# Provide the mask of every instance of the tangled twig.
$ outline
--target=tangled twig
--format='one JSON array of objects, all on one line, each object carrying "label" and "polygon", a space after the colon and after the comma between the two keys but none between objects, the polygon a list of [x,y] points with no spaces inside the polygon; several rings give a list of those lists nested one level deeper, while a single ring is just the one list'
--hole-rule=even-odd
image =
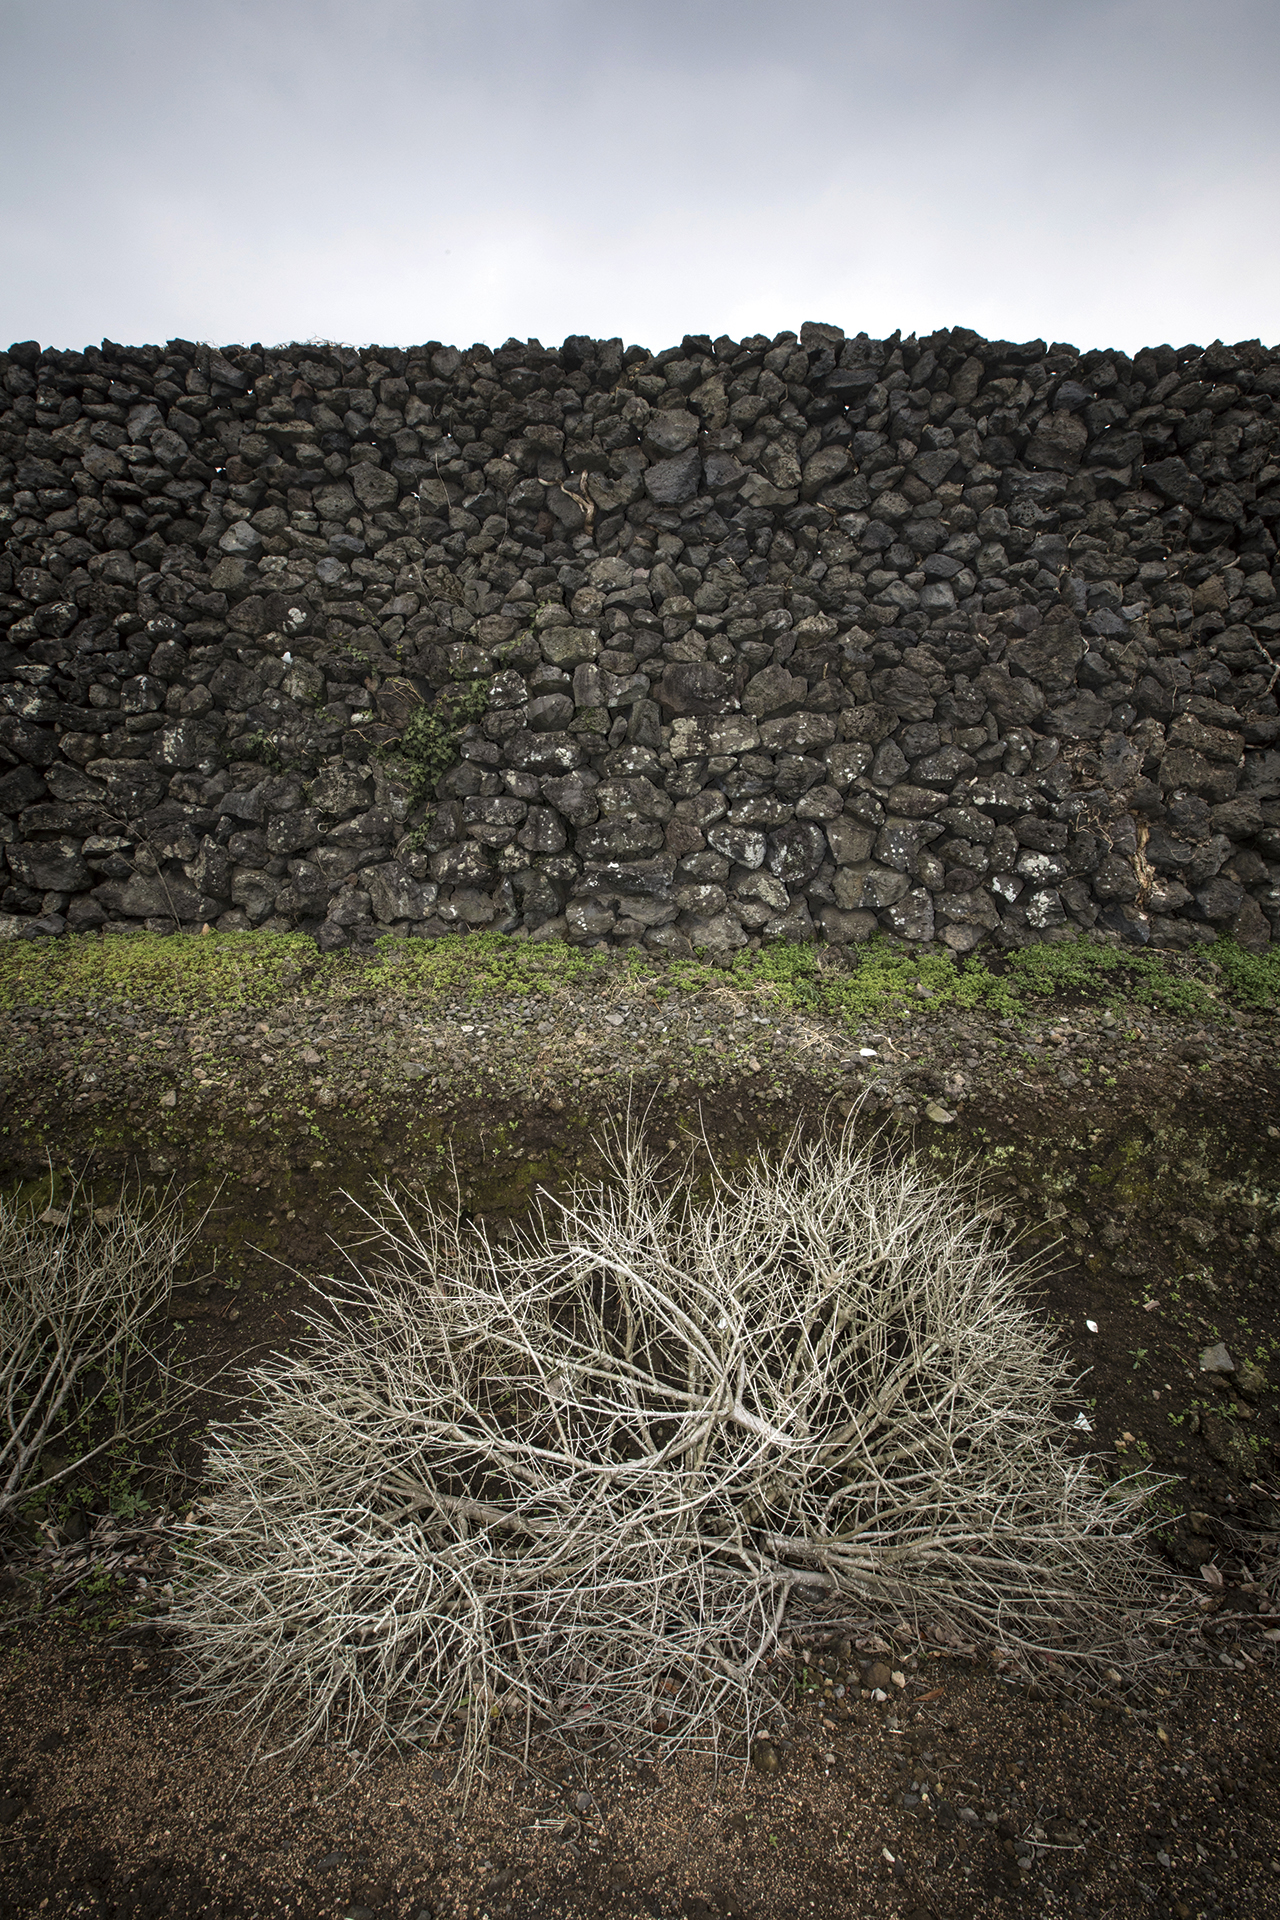
[{"label": "tangled twig", "polygon": [[[23,1500],[39,1495],[154,1418],[154,1408],[130,1416],[125,1410],[127,1369],[141,1358],[156,1360],[143,1344],[146,1324],[171,1293],[175,1271],[200,1224],[184,1224],[176,1196],[146,1206],[123,1192],[115,1206],[95,1209],[87,1186],[77,1181],[57,1208],[51,1203],[41,1216],[19,1199],[0,1197],[0,1521]],[[70,1463],[53,1466],[41,1459],[60,1435],[73,1409],[79,1419],[106,1408],[116,1410],[110,1435]]]},{"label": "tangled twig", "polygon": [[660,1735],[713,1748],[727,1731],[750,1734],[785,1613],[842,1599],[894,1621],[921,1610],[1065,1664],[1124,1658],[1120,1612],[1143,1604],[1141,1485],[1107,1485],[1069,1446],[1052,1404],[1069,1393],[1066,1362],[1022,1296],[1019,1268],[958,1190],[925,1180],[910,1164],[878,1165],[847,1138],[756,1164],[703,1201],[660,1185],[644,1152],[628,1137],[617,1144],[609,1180],[545,1207],[524,1235],[493,1246],[459,1218],[410,1213],[388,1192],[371,1222],[371,1270],[318,1305],[308,1344],[255,1370],[256,1410],[215,1439],[212,1494],[175,1610],[203,1698],[281,1725],[281,1744],[385,1735],[455,1743],[463,1772],[476,1771],[502,1721],[643,1748]]}]

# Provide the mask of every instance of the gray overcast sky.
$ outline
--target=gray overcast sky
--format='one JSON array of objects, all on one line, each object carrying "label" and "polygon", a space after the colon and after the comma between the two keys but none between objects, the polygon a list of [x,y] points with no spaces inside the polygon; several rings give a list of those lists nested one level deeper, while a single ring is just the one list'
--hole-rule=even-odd
[{"label": "gray overcast sky", "polygon": [[964,323],[988,335],[1121,347],[1280,335],[1280,4],[1274,0],[714,0],[29,0],[0,0],[1,337],[77,347],[102,339],[470,341],[589,332],[661,348],[688,332],[771,333],[813,317],[877,335]]}]

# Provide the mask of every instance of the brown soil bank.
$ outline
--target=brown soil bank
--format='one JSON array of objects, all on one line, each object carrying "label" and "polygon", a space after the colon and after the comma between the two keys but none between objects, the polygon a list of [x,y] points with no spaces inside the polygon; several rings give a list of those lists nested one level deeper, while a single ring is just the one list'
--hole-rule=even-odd
[{"label": "brown soil bank", "polygon": [[[655,1753],[638,1767],[534,1751],[531,1769],[504,1760],[467,1806],[452,1788],[449,1754],[377,1755],[353,1778],[354,1756],[333,1746],[291,1769],[254,1763],[235,1726],[180,1705],[163,1613],[174,1525],[200,1482],[200,1433],[161,1433],[141,1455],[93,1473],[10,1532],[0,1707],[0,1914],[431,1916],[1140,1913],[1229,1916],[1280,1911],[1276,1778],[1280,1146],[1275,989],[1263,962],[1137,959],[1107,946],[1039,949],[995,972],[886,946],[847,960],[789,948],[720,966],[462,940],[321,957],[307,941],[246,937],[29,945],[0,957],[5,1178],[10,1190],[87,1173],[105,1202],[125,1177],[182,1183],[208,1218],[171,1309],[172,1332],[199,1379],[233,1362],[197,1416],[233,1408],[236,1361],[289,1341],[306,1278],[324,1276],[379,1181],[459,1196],[492,1230],[596,1163],[595,1137],[627,1104],[672,1169],[780,1149],[793,1130],[875,1125],[935,1166],[973,1162],[983,1207],[1045,1254],[1044,1303],[1081,1371],[1088,1446],[1112,1476],[1148,1465],[1177,1477],[1156,1508],[1169,1620],[1146,1688],[1050,1698],[986,1649],[841,1625],[781,1649],[782,1705],[750,1772]],[[1221,1342],[1233,1371],[1201,1366]]]}]

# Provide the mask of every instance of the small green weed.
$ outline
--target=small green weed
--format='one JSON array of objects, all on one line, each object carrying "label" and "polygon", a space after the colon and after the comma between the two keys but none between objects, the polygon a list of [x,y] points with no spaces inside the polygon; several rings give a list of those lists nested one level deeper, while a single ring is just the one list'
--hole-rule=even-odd
[{"label": "small green weed", "polygon": [[282,772],[283,762],[279,749],[271,734],[263,730],[257,730],[239,737],[228,746],[227,755],[229,761],[255,761],[274,773]]},{"label": "small green weed", "polygon": [[413,712],[400,738],[377,750],[387,760],[401,759],[408,764],[411,794],[415,803],[426,799],[434,790],[436,783],[454,762],[462,729],[480,720],[488,708],[489,682],[483,679],[463,686],[453,685],[442,690],[430,705],[424,703]]}]

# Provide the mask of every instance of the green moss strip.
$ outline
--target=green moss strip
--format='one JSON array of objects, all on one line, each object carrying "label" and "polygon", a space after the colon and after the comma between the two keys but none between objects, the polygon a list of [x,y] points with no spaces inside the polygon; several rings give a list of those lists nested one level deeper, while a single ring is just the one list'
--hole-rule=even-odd
[{"label": "green moss strip", "polygon": [[585,951],[559,942],[529,943],[486,934],[426,940],[383,939],[372,955],[324,954],[303,934],[244,934],[85,936],[40,943],[13,943],[0,950],[0,1008],[136,1001],[179,1015],[230,1007],[269,1008],[302,992],[339,999],[370,993],[479,1002],[492,997],[554,994],[560,987],[608,980],[692,993],[728,987],[775,996],[780,1005],[857,1024],[956,1008],[1016,1019],[1035,1017],[1037,1004],[1051,998],[1145,1007],[1178,1018],[1209,1021],[1235,1007],[1267,1011],[1280,1009],[1280,947],[1255,956],[1226,938],[1188,955],[1152,954],[1083,939],[1031,948],[993,962],[974,955],[961,962],[942,952],[913,953],[882,938],[850,951],[782,944],[737,955],[728,967],[704,959],[663,961],[642,952]]}]

